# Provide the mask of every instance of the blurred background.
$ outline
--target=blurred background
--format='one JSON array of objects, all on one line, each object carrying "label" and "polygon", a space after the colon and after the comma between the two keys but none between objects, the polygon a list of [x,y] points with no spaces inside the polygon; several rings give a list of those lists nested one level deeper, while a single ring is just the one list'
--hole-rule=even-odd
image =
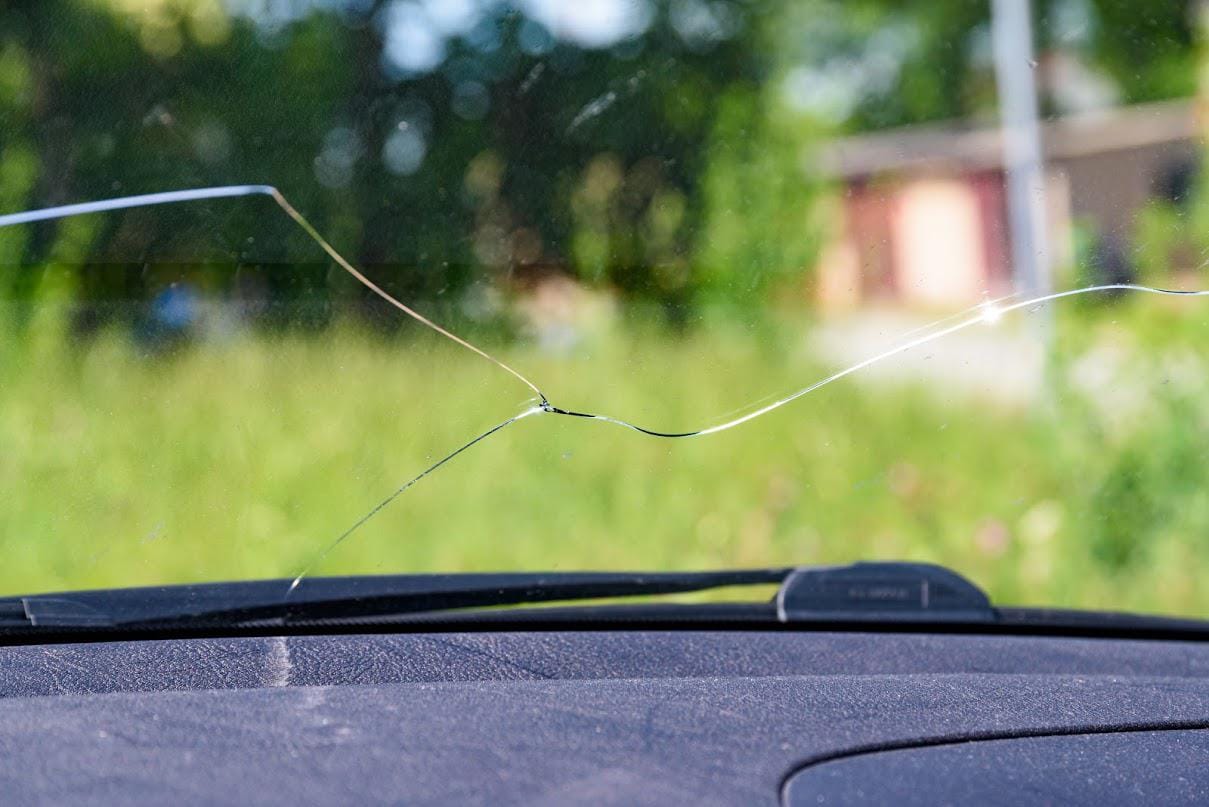
[{"label": "blurred background", "polygon": [[1209,614],[1209,465],[1209,301],[1107,291],[997,315],[1012,300],[1102,283],[1208,288],[1209,188],[1203,181],[1209,4],[1187,0],[943,0],[914,6],[871,0],[32,0],[0,7],[0,213],[136,194],[227,184],[271,183],[343,254],[391,294],[518,369],[556,404],[678,433],[723,423],[921,333],[937,320],[978,306],[986,322],[871,366],[734,430],[684,441],[657,440],[598,422],[539,415],[510,426],[410,489],[329,553],[332,542],[384,497],[475,436],[532,405],[534,392],[501,369],[402,315],[350,278],[266,197],[225,199],[91,215],[0,229],[0,588],[8,592],[328,573],[575,568],[693,568],[900,558],[948,563],[1005,601]]}]

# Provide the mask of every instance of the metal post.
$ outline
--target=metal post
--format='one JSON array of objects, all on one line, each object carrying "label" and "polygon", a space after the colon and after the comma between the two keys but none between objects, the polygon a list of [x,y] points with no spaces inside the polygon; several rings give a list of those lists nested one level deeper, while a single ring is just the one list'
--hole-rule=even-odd
[{"label": "metal post", "polygon": [[1053,291],[1046,228],[1045,173],[1040,139],[1031,24],[1031,0],[991,0],[993,47],[1003,142],[1003,153],[1007,192],[1013,276],[1015,292],[1027,296],[1037,296]]}]

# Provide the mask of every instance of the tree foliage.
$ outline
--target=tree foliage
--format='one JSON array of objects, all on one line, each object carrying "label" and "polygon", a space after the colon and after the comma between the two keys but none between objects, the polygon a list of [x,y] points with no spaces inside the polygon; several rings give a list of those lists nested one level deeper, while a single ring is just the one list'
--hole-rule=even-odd
[{"label": "tree foliage", "polygon": [[[810,213],[821,183],[808,154],[820,136],[949,118],[994,115],[994,88],[988,55],[989,14],[986,0],[950,0],[907,6],[882,0],[654,0],[621,4],[634,18],[608,37],[593,29],[558,31],[528,4],[495,0],[446,6],[402,0],[330,0],[281,4],[242,0],[25,0],[0,7],[0,205],[9,210],[202,185],[253,183],[276,184],[345,253],[368,268],[387,289],[411,300],[456,300],[466,290],[552,270],[677,308],[711,296],[754,298],[809,266],[820,239]],[[80,251],[87,266],[72,288],[85,301],[150,294],[156,281],[146,265],[185,258],[198,264],[197,281],[223,295],[239,285],[234,267],[256,265],[274,299],[323,299],[334,280],[325,259],[255,202],[224,202],[104,217]],[[1187,2],[1135,4],[1123,0],[1045,0],[1036,4],[1041,46],[1065,43],[1112,77],[1128,101],[1186,93],[1193,82],[1191,24]],[[67,230],[51,223],[0,234],[0,261],[45,266]],[[37,271],[10,279],[5,295],[34,294]]]}]

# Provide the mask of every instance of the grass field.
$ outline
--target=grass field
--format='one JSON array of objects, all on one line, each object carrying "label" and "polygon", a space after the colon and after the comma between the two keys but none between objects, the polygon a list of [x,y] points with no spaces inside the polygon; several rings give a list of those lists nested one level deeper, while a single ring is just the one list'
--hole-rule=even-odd
[{"label": "grass field", "polygon": [[[116,585],[353,572],[614,568],[697,568],[898,558],[942,561],[973,577],[1001,601],[1209,614],[1209,517],[1205,355],[1209,308],[1139,301],[1063,315],[1054,392],[1032,407],[987,400],[941,388],[844,380],[732,431],[688,440],[657,440],[602,423],[542,414],[515,423],[422,480],[316,564],[323,548],[390,491],[469,439],[532,404],[530,391],[498,368],[450,343],[413,335],[387,341],[338,326],[319,337],[243,335],[148,358],[122,333],[106,333],[85,346],[69,347],[51,326],[0,345],[0,589],[8,593]],[[660,429],[707,426],[757,400],[809,384],[827,371],[804,348],[805,322],[753,328],[720,321],[680,337],[637,323],[600,333],[565,357],[520,344],[501,349],[507,360],[538,381],[557,405],[613,413]],[[1100,397],[1065,383],[1078,359],[1108,345],[1115,359]]]}]

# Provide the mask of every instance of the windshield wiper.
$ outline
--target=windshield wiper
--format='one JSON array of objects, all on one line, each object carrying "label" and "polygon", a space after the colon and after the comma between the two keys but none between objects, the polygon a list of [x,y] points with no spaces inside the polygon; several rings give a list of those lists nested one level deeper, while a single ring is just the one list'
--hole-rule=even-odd
[{"label": "windshield wiper", "polygon": [[276,580],[87,591],[0,599],[0,629],[65,629],[227,627],[381,617],[553,603],[581,603],[594,600],[679,594],[739,586],[778,585],[773,602],[754,603],[766,610],[766,617],[783,623],[820,620],[885,621],[992,621],[996,614],[985,594],[958,574],[938,566],[909,563],[860,563],[842,567],[798,568],[791,567],[702,572],[658,573],[622,572],[422,575],[312,578],[290,592],[289,581]]},{"label": "windshield wiper", "polygon": [[[268,630],[423,624],[473,626],[550,624],[567,626],[634,624],[667,625],[749,624],[759,627],[793,626],[824,629],[948,630],[1042,635],[1209,639],[1209,621],[1104,612],[995,607],[978,587],[953,571],[927,563],[869,562],[835,567],[791,567],[684,573],[539,573],[418,575],[311,578],[291,591],[288,579],[104,590],[0,598],[0,638],[66,636],[75,640],[149,631],[154,635],[202,634]],[[777,585],[773,600],[690,604],[656,601],[625,605],[615,600],[707,591],[720,588]]]}]

